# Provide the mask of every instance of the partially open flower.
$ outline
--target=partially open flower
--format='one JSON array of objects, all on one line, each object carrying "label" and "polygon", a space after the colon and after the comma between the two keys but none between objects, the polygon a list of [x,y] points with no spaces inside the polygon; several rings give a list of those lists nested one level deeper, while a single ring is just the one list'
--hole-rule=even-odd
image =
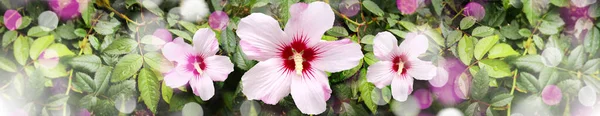
[{"label": "partially open flower", "polygon": [[339,8],[340,12],[341,13],[349,17],[355,16],[360,10],[361,8],[360,2],[357,0],[344,0],[339,4]]},{"label": "partially open flower", "polygon": [[58,54],[55,50],[51,49],[47,49],[43,51],[38,58],[38,62],[40,63],[42,67],[47,68],[53,68],[59,63],[59,59]]},{"label": "partially open flower", "polygon": [[227,26],[229,21],[229,17],[228,16],[225,12],[221,11],[214,11],[209,17],[209,18],[208,22],[210,27],[215,30],[221,30],[226,29]]},{"label": "partially open flower", "polygon": [[[80,5],[78,1],[76,0],[49,0],[48,3],[53,11],[63,20],[68,20],[76,17],[80,15]],[[81,1],[84,2],[87,4],[87,1]],[[81,7],[84,8],[86,7]]]},{"label": "partially open flower", "polygon": [[416,11],[419,6],[418,5],[418,0],[397,0],[396,3],[397,1],[396,5],[397,3],[397,7],[402,13],[403,14],[412,14]]},{"label": "partially open flower", "polygon": [[4,14],[4,24],[7,28],[9,30],[15,30],[21,25],[22,21],[22,16],[15,10],[7,10]]},{"label": "partially open flower", "polygon": [[469,2],[465,7],[463,13],[466,16],[471,16],[478,20],[478,21],[482,20],[485,16],[486,12],[484,7],[478,3],[474,2]]},{"label": "partially open flower", "polygon": [[560,88],[557,87],[559,86],[553,85],[547,85],[543,90],[541,96],[542,94],[542,99],[545,104],[550,105],[554,105],[559,104],[562,98],[562,94]]}]

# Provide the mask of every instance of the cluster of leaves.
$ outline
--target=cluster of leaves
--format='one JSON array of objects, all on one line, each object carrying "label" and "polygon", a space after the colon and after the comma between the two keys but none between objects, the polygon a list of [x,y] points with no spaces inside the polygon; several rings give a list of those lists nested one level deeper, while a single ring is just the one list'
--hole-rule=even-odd
[{"label": "cluster of leaves", "polygon": [[[225,82],[216,82],[215,96],[210,101],[203,101],[186,87],[171,89],[163,81],[164,66],[172,66],[151,42],[151,31],[158,27],[167,29],[176,36],[184,38],[190,44],[194,31],[208,27],[207,21],[191,22],[180,20],[179,14],[169,11],[178,6],[179,2],[166,0],[159,4],[146,0],[93,0],[79,19],[58,22],[58,18],[49,19],[41,12],[50,9],[41,1],[35,1],[17,9],[25,15],[19,28],[11,32],[1,26],[2,48],[0,60],[0,80],[2,99],[26,102],[21,108],[32,114],[58,114],[83,108],[97,115],[116,115],[121,113],[165,115],[183,110],[185,104],[191,102],[201,103],[206,114],[236,115],[243,114],[280,114],[297,115],[302,114],[295,106],[291,97],[286,97],[275,106],[252,102],[250,110],[242,108],[246,99],[241,92],[240,79],[243,73],[255,65],[256,61],[246,59],[239,45],[235,30],[240,19],[254,12],[260,12],[275,17],[283,27],[290,16],[288,10],[291,5],[298,2],[311,2],[316,0],[214,0],[207,1],[212,11],[225,11],[231,19],[227,28],[216,32],[220,45],[219,54],[229,56],[235,65],[235,69]],[[401,14],[396,5],[396,0],[359,0],[361,8],[357,16],[347,16],[337,11],[342,0],[326,0],[336,13],[335,26],[324,34],[322,40],[329,41],[346,38],[361,44],[365,57],[355,68],[341,72],[331,73],[329,79],[333,92],[324,115],[391,115],[394,104],[382,106],[377,101],[383,97],[385,104],[391,101],[390,87],[379,89],[366,80],[367,67],[378,61],[373,52],[373,39],[378,32],[387,31],[402,39],[409,32],[417,32],[427,35],[430,40],[430,48],[422,58],[434,62],[448,58],[457,58],[468,67],[464,75],[473,75],[467,87],[467,100],[455,106],[468,115],[493,115],[510,114],[511,104],[523,99],[541,99],[542,89],[547,85],[557,85],[562,91],[563,99],[561,107],[551,107],[553,112],[568,112],[569,103],[576,101],[576,93],[582,86],[591,86],[600,91],[600,55],[598,51],[600,44],[600,24],[597,20],[582,39],[572,39],[576,36],[566,32],[565,23],[560,16],[559,9],[568,5],[568,0],[553,0],[542,7],[534,0],[513,0],[489,1],[485,4],[486,16],[480,21],[462,14],[462,7],[469,1],[443,0],[431,0],[431,5],[420,6],[416,13],[408,15]],[[52,69],[39,68],[37,61],[39,54],[46,49],[55,49],[58,53],[61,62]],[[445,107],[435,101],[433,106],[424,111],[435,113]],[[427,81],[416,81],[414,89],[429,88]],[[600,10],[589,10],[594,17],[600,16]],[[596,3],[589,8],[598,9],[600,3]],[[53,92],[59,87],[66,88],[58,92]],[[57,28],[45,29],[53,26]]]}]

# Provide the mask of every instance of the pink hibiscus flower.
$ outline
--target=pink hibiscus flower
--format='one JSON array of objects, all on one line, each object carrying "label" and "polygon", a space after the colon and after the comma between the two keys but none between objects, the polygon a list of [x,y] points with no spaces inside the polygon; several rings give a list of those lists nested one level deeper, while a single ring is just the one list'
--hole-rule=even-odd
[{"label": "pink hibiscus flower", "polygon": [[413,78],[420,80],[429,80],[436,76],[436,67],[430,62],[419,60],[418,56],[426,52],[428,45],[428,38],[424,35],[418,35],[415,33],[408,33],[405,40],[398,47],[396,38],[390,32],[382,32],[377,34],[374,40],[373,50],[375,55],[380,61],[377,62],[369,67],[367,71],[367,81],[372,82],[376,87],[381,88],[391,84],[391,89],[393,98],[399,101],[405,101],[410,93],[413,91]]},{"label": "pink hibiscus flower", "polygon": [[225,56],[215,55],[218,51],[218,43],[214,32],[210,29],[205,28],[197,30],[193,38],[193,46],[186,43],[181,38],[177,38],[172,42],[165,44],[162,52],[166,59],[170,61],[174,61],[176,63],[176,67],[166,74],[164,78],[167,86],[174,88],[182,86],[189,82],[194,94],[206,101],[210,99],[214,94],[214,90],[213,81],[224,81],[227,77],[229,73],[233,71],[233,65],[228,57]]},{"label": "pink hibiscus flower", "polygon": [[240,21],[237,33],[241,39],[240,44],[243,51],[249,59],[261,61],[248,71],[242,77],[242,81],[243,93],[251,100],[261,100],[267,104],[275,104],[290,93],[300,111],[307,114],[318,114],[326,111],[326,102],[330,97],[331,91],[325,71],[332,72],[337,72],[355,67],[363,57],[360,45],[347,39],[329,42],[325,41],[321,41],[321,37],[328,29],[332,28],[335,17],[329,5],[323,2],[314,2],[310,4],[302,3],[297,3],[291,6],[290,11],[291,17],[287,23],[283,32],[277,21],[271,17],[261,13],[254,13],[244,18]]}]

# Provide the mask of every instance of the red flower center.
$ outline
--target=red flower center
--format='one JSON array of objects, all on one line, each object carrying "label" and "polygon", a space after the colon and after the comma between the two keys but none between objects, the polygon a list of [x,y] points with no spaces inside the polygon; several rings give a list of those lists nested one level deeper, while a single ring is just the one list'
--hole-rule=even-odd
[{"label": "red flower center", "polygon": [[397,56],[394,56],[393,60],[391,61],[394,63],[392,67],[393,71],[397,72],[398,74],[405,75],[408,69],[410,69],[410,63],[406,57],[407,56],[401,55]]},{"label": "red flower center", "polygon": [[194,75],[201,75],[206,68],[206,66],[204,62],[204,58],[202,56],[190,55],[187,60],[188,62],[188,64],[186,66],[187,71],[192,72],[193,72]]},{"label": "red flower center", "polygon": [[311,64],[309,62],[314,60],[316,56],[315,50],[311,48],[308,48],[307,44],[306,43],[307,38],[304,36],[295,36],[292,43],[286,46],[283,46],[280,48],[282,52],[281,52],[280,56],[284,61],[284,65],[286,72],[290,72],[294,71],[299,75],[310,69]]}]

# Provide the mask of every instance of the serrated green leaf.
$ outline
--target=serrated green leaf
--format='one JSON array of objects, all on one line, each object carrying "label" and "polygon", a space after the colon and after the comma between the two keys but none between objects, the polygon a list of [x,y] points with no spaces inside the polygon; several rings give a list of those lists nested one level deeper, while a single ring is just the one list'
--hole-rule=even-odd
[{"label": "serrated green leaf", "polygon": [[563,55],[562,51],[557,48],[553,47],[548,47],[543,51],[542,56],[543,59],[541,59],[543,64],[549,67],[555,67],[559,65],[562,61],[564,55]]},{"label": "serrated green leaf", "polygon": [[4,57],[0,57],[0,69],[1,69],[8,72],[15,72],[17,71],[16,67],[17,68],[15,64],[11,61],[8,59]]},{"label": "serrated green leaf", "polygon": [[531,70],[529,71],[539,72],[545,67],[547,67],[542,63],[541,59],[542,59],[540,55],[526,55],[518,58],[511,62],[511,64],[514,64],[517,68],[522,69]]},{"label": "serrated green leaf", "polygon": [[326,32],[329,35],[337,37],[344,37],[348,36],[348,32],[347,31],[344,27],[339,26],[335,26],[333,27]]},{"label": "serrated green leaf", "polygon": [[44,105],[54,107],[60,106],[67,103],[67,101],[69,98],[69,96],[64,94],[57,94],[55,95],[54,95],[50,97],[49,97],[47,101],[49,101]]},{"label": "serrated green leaf", "polygon": [[490,79],[486,70],[487,69],[483,69],[473,76],[472,86],[470,91],[472,92],[471,95],[471,97],[477,100],[481,100],[484,99],[487,94],[489,89],[489,85]]},{"label": "serrated green leaf", "polygon": [[97,23],[93,29],[98,33],[102,35],[108,35],[112,34],[116,32],[116,28],[117,28],[121,25],[119,21],[116,19],[112,18],[110,21],[102,20],[97,21]]},{"label": "serrated green leaf", "polygon": [[[596,28],[592,28],[587,34],[583,43],[584,44],[585,52],[594,55],[598,52],[598,50],[600,47],[600,29]],[[596,26],[600,26],[600,25],[598,25]]]},{"label": "serrated green leaf", "polygon": [[471,35],[475,37],[483,37],[492,36],[490,35],[494,34],[495,29],[487,26],[478,26],[480,27],[476,27],[473,31]]},{"label": "serrated green leaf", "polygon": [[555,85],[560,77],[560,73],[556,69],[547,67],[547,68],[542,69],[542,70],[539,75],[539,85],[542,87],[544,87],[548,85]]},{"label": "serrated green leaf", "polygon": [[473,42],[471,37],[467,36],[463,36],[461,40],[460,38],[460,42],[459,40],[457,51],[458,51],[459,59],[466,65],[470,65],[473,57],[474,51],[474,47],[472,42]]},{"label": "serrated green leaf", "polygon": [[414,23],[406,21],[399,21],[400,25],[404,26],[403,27],[411,32],[415,32],[418,31]]},{"label": "serrated green leaf", "polygon": [[41,37],[33,41],[33,42],[30,49],[29,54],[30,58],[36,60],[38,58],[42,51],[49,47],[53,42],[54,44],[54,36],[52,35],[47,36]]},{"label": "serrated green leaf", "polygon": [[46,49],[51,49],[56,51],[58,56],[58,57],[69,56],[73,56],[76,54],[74,53],[65,45],[61,43],[55,43],[51,45]]},{"label": "serrated green leaf", "polygon": [[441,4],[443,4],[442,0],[432,0],[431,2],[435,12],[437,15],[442,15],[443,5]]},{"label": "serrated green leaf", "polygon": [[17,31],[8,31],[4,33],[2,37],[2,47],[5,48],[19,37],[19,33],[18,35]]},{"label": "serrated green leaf", "polygon": [[479,103],[478,102],[474,102],[470,104],[467,108],[466,110],[465,108],[465,116],[479,116],[480,112],[481,112],[479,107]]},{"label": "serrated green leaf", "polygon": [[465,30],[471,27],[475,24],[476,20],[474,17],[470,16],[463,18],[460,22],[460,28],[463,30]]},{"label": "serrated green leaf", "polygon": [[131,39],[127,39],[125,38],[123,39],[118,39],[112,42],[107,48],[103,50],[103,54],[104,53],[112,55],[119,55],[129,53],[136,49],[136,48],[138,45],[138,44],[135,40]]},{"label": "serrated green leaf", "polygon": [[492,98],[491,103],[492,106],[501,107],[507,105],[509,103],[511,103],[514,96],[509,94],[504,93],[506,94],[501,94],[496,96]]},{"label": "serrated green leaf", "polygon": [[187,31],[192,32],[196,32],[198,29],[195,24],[191,23],[192,22],[182,21],[177,22],[187,30]]},{"label": "serrated green leaf", "polygon": [[179,37],[181,37],[185,39],[185,40],[192,41],[193,38],[186,32],[174,29],[169,29],[169,31]]},{"label": "serrated green leaf", "polygon": [[497,35],[493,36],[491,36],[483,38],[477,42],[477,43],[474,48],[474,57],[478,60],[482,59],[485,54],[498,42],[499,38],[499,36]]},{"label": "serrated green leaf", "polygon": [[583,66],[587,59],[587,57],[585,55],[583,48],[584,47],[580,45],[573,49],[568,57],[566,64],[567,64],[568,69],[579,69]]},{"label": "serrated green leaf", "polygon": [[369,11],[378,16],[383,16],[385,13],[377,4],[372,1],[368,0],[366,0],[362,2],[363,6]]},{"label": "serrated green leaf", "polygon": [[91,94],[89,94],[85,96],[79,100],[80,106],[81,106],[87,109],[92,109],[94,105],[95,106],[97,104],[98,98],[95,96]]},{"label": "serrated green leaf", "polygon": [[256,64],[258,62],[251,60],[247,59],[245,54],[242,52],[240,47],[238,45],[237,50],[232,57],[232,60],[236,67],[237,67],[243,70],[248,70]]},{"label": "serrated green leaf", "polygon": [[67,23],[60,26],[56,29],[56,31],[57,35],[58,35],[62,38],[69,40],[71,40],[77,38],[77,35],[74,33],[75,29],[73,22],[67,22]]},{"label": "serrated green leaf", "polygon": [[[541,21],[541,23],[538,29],[542,34],[551,35],[556,34],[562,30],[560,28],[565,24],[557,10],[552,10],[552,11],[547,13],[545,17]],[[536,0],[532,0],[534,1]]]},{"label": "serrated green leaf", "polygon": [[512,20],[514,21],[510,22],[512,23],[506,26],[503,26],[500,30],[500,31],[502,35],[503,36],[509,39],[513,40],[517,40],[523,37],[519,34],[519,23],[517,23],[517,21]]},{"label": "serrated green leaf", "polygon": [[503,58],[508,56],[519,55],[519,53],[514,50],[511,46],[505,43],[499,43],[501,44],[497,44],[491,49],[490,50],[488,56],[488,58],[494,59],[497,58]]},{"label": "serrated green leaf", "polygon": [[152,70],[147,68],[143,68],[140,72],[138,78],[138,89],[140,92],[140,96],[144,102],[147,107],[154,113],[156,113],[157,106],[160,99],[160,95],[158,78],[157,78]]},{"label": "serrated green leaf", "polygon": [[580,89],[581,87],[582,89],[582,84],[580,80],[573,79],[569,79],[558,83],[557,85],[560,89],[562,93],[562,95],[568,96],[575,97],[575,96]]},{"label": "serrated green leaf", "polygon": [[164,57],[161,53],[155,52],[149,52],[145,54],[144,55],[144,63],[146,64],[151,68],[158,71],[163,72],[167,72],[171,69],[173,68],[173,64],[165,58]]},{"label": "serrated green leaf", "polygon": [[541,88],[539,84],[539,82],[534,75],[531,74],[526,72],[520,72],[519,75],[517,82],[518,82],[517,84],[518,88],[524,89],[528,91],[529,92],[536,93],[540,92]]},{"label": "serrated green leaf", "polygon": [[597,59],[592,59],[587,61],[581,69],[582,69],[582,73],[583,72],[586,74],[593,74],[597,72],[598,72],[598,70],[600,66],[600,59],[596,58]]},{"label": "serrated green leaf", "polygon": [[502,60],[490,59],[483,59],[485,60],[480,60],[479,64],[478,62],[480,68],[485,68],[485,69],[490,77],[500,78],[504,77],[511,76],[511,73],[510,66],[503,61]]},{"label": "serrated green leaf", "polygon": [[84,73],[80,72],[76,72],[75,74],[75,78],[73,82],[73,88],[82,92],[94,92],[96,90],[96,86],[93,79],[88,75]]},{"label": "serrated green leaf", "polygon": [[120,83],[112,85],[110,87],[108,90],[106,95],[109,97],[114,99],[120,95],[131,96],[136,93],[136,82],[133,80],[127,80]]},{"label": "serrated green leaf", "polygon": [[161,91],[163,92],[161,92],[163,100],[167,103],[170,104],[170,101],[173,96],[173,89],[170,87],[166,86],[166,83],[163,81],[161,85],[162,85],[161,87]]},{"label": "serrated green leaf", "polygon": [[107,66],[103,66],[99,68],[98,69],[94,76],[94,83],[96,87],[96,91],[95,95],[99,95],[104,93],[109,87],[109,82],[111,77],[112,67]]},{"label": "serrated green leaf", "polygon": [[92,55],[81,55],[83,56],[79,56],[72,59],[71,60],[69,63],[75,69],[81,70],[89,72],[96,72],[96,68],[97,70],[101,65],[102,67],[102,62],[100,58],[98,56]]},{"label": "serrated green leaf", "polygon": [[48,35],[49,33],[48,31],[44,31],[40,26],[35,26],[31,28],[27,31],[27,36],[35,37],[39,37]]},{"label": "serrated green leaf", "polygon": [[424,34],[428,36],[433,40],[434,40],[435,43],[440,46],[444,46],[445,37],[444,39],[441,34],[441,33],[433,29],[429,29],[423,33],[426,33]]},{"label": "serrated green leaf", "polygon": [[30,39],[26,38],[28,37],[19,36],[15,41],[13,45],[13,51],[15,59],[19,64],[24,65],[25,65],[29,57],[30,45]]},{"label": "serrated green leaf", "polygon": [[152,1],[142,1],[143,6],[142,4],[143,8],[144,7],[154,14],[160,17],[164,17],[164,13],[158,5]]},{"label": "serrated green leaf", "polygon": [[119,82],[128,79],[132,76],[142,67],[143,63],[143,59],[141,55],[137,54],[128,54],[119,60],[114,69],[112,75],[111,82]]}]

